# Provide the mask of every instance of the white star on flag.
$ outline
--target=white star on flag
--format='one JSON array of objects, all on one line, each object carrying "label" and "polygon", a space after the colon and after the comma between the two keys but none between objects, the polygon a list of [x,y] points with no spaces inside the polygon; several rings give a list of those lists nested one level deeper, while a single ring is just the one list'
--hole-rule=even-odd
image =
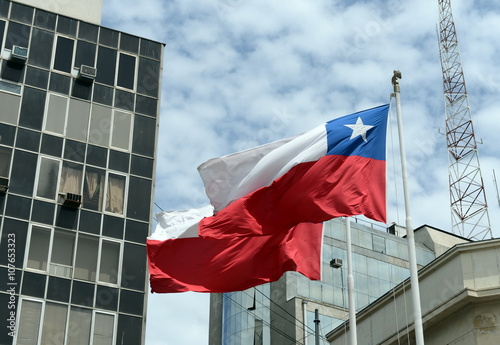
[{"label": "white star on flag", "polygon": [[359,116],[355,124],[351,125],[346,125],[344,126],[348,127],[353,130],[350,139],[351,140],[357,137],[357,136],[361,136],[366,143],[366,134],[368,130],[374,127],[375,126],[368,125],[364,125],[361,118]]}]

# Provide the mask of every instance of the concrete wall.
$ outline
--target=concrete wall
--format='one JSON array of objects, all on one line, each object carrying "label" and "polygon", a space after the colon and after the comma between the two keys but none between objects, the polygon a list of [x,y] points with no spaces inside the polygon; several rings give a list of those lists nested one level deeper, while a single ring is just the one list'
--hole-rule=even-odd
[{"label": "concrete wall", "polygon": [[101,22],[103,0],[84,0],[86,1],[78,0],[14,0],[16,2],[36,7],[48,11],[53,12],[84,21],[99,25]]}]

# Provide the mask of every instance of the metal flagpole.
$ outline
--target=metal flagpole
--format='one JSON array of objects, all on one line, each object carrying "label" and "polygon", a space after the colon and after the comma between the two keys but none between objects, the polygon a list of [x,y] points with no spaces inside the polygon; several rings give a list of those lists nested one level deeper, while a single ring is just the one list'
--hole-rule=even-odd
[{"label": "metal flagpole", "polygon": [[405,147],[403,137],[403,130],[401,109],[399,80],[402,76],[400,71],[394,71],[392,82],[394,89],[394,95],[396,102],[396,107],[398,127],[400,148],[402,175],[406,217],[406,226],[408,246],[410,272],[411,292],[414,315],[414,321],[416,345],[424,345],[424,340],[419,288],[416,255],[414,234],[414,230],[412,224],[409,199],[409,191],[407,183],[407,173]]},{"label": "metal flagpole", "polygon": [[357,333],[356,316],[356,312],[354,294],[354,283],[353,274],[352,257],[351,234],[351,225],[350,218],[346,216],[346,238],[347,256],[348,278],[348,291],[349,323],[350,333],[350,345],[357,345]]},{"label": "metal flagpole", "polygon": [[315,309],[315,321],[314,319],[315,327],[315,345],[320,345],[319,328],[319,322],[320,324],[319,315],[319,310],[317,309]]}]

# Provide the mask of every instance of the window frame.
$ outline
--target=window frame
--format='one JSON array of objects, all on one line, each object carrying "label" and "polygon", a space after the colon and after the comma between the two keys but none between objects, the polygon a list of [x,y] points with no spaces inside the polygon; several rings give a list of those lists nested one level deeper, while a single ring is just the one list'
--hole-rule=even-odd
[{"label": "window frame", "polygon": [[[62,159],[55,158],[50,156],[38,155],[37,170],[35,176],[35,187],[33,191],[35,199],[54,202],[54,201],[58,202],[60,178],[62,162]],[[44,196],[39,196],[38,193],[39,186],[41,174],[40,175],[42,163],[43,159],[54,161],[58,163],[58,168],[56,181],[55,186],[55,193],[54,198],[48,198]]]},{"label": "window frame", "polygon": [[[42,127],[42,132],[47,133],[55,136],[64,137],[66,136],[67,124],[68,114],[70,101],[69,103],[70,98],[66,97],[54,92],[47,92],[44,113],[44,117]],[[47,130],[47,126],[49,107],[50,101],[49,101],[51,96],[58,97],[64,99],[66,102],[64,117],[64,121],[62,134],[60,133],[49,130]]]},{"label": "window frame", "polygon": [[118,314],[116,313],[102,311],[93,309],[92,314],[91,326],[90,337],[90,344],[94,343],[95,328],[96,320],[96,314],[108,315],[113,316],[113,322],[112,335],[111,344],[115,344],[117,335]]},{"label": "window frame", "polygon": [[[73,279],[74,273],[74,267],[76,251],[76,241],[77,237],[75,232],[70,231],[62,230],[56,227],[52,227],[39,224],[35,223],[30,223],[28,231],[28,237],[26,243],[27,250],[27,254],[24,259],[23,266],[25,270],[39,273],[41,272],[49,276],[59,277]],[[49,243],[47,248],[46,265],[45,270],[31,267],[28,267],[28,263],[30,255],[31,243],[33,231],[34,227],[38,228],[43,229],[50,232],[49,239]],[[70,266],[58,264],[52,262],[53,255],[54,239],[56,235],[56,230],[63,234],[69,234],[73,235],[73,247],[71,256],[70,260],[72,264]],[[60,266],[64,266],[72,268],[69,275],[57,274],[52,272],[51,268],[53,264]]]},{"label": "window frame", "polygon": [[20,332],[19,331],[21,324],[21,319],[23,316],[22,308],[25,302],[37,303],[41,306],[38,321],[35,325],[37,328],[37,336],[36,345],[40,345],[42,341],[43,330],[45,325],[45,316],[47,304],[48,303],[62,306],[66,308],[66,317],[64,329],[63,344],[68,344],[68,335],[76,326],[71,324],[70,319],[71,313],[73,308],[83,309],[90,312],[90,323],[89,344],[93,344],[95,335],[97,315],[104,315],[113,317],[112,336],[111,343],[115,344],[117,336],[118,317],[118,313],[77,306],[67,303],[61,303],[54,301],[50,301],[28,297],[20,296],[18,304],[18,310],[15,334],[13,340],[13,344],[17,343]]},{"label": "window frame", "polygon": [[[115,70],[115,76],[114,85],[116,89],[127,91],[133,91],[135,94],[137,87],[138,67],[139,57],[138,55],[125,52],[118,49],[116,49],[117,53],[117,56]],[[133,88],[131,89],[118,85],[118,80],[120,68],[120,58],[122,54],[130,56],[134,58],[135,60],[134,72],[133,79]]]},{"label": "window frame", "polygon": [[[73,37],[71,37],[57,33],[55,35],[52,49],[53,53],[50,64],[50,70],[51,72],[55,72],[66,75],[73,76],[74,67],[74,63],[76,54],[77,39]],[[70,68],[70,72],[63,71],[59,70],[54,67],[56,57],[57,47],[58,42],[60,37],[74,41],[73,42],[72,55],[71,59]],[[71,95],[71,91],[70,89],[70,93]]]},{"label": "window frame", "polygon": [[[121,276],[123,260],[122,261],[123,253],[123,241],[114,239],[107,237],[99,236],[98,259],[98,263],[96,271],[96,282],[102,285],[113,287],[121,287]],[[116,283],[112,283],[100,280],[101,271],[102,257],[102,252],[103,242],[113,243],[118,244],[119,248],[118,255],[118,259]]]},{"label": "window frame", "polygon": [[[125,110],[113,108],[111,116],[110,128],[108,148],[110,148],[119,151],[130,153],[132,149],[134,123],[135,118],[134,113]],[[129,124],[130,126],[128,136],[128,145],[126,149],[117,146],[113,146],[113,140],[115,132],[114,133],[115,122],[115,118],[119,117],[118,112],[125,114],[130,115],[130,120]]]},{"label": "window frame", "polygon": [[[105,178],[104,191],[102,203],[102,212],[105,214],[111,215],[119,217],[126,217],[127,206],[128,197],[129,175],[124,173],[108,169],[105,173]],[[123,193],[123,198],[122,213],[118,213],[107,210],[108,194],[110,177],[110,174],[120,176],[125,178]]]}]

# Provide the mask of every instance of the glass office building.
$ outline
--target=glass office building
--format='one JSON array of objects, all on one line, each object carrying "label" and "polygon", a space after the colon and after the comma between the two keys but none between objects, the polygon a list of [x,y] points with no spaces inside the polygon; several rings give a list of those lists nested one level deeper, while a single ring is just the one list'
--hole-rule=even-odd
[{"label": "glass office building", "polygon": [[[345,223],[345,219],[334,219],[325,223],[322,259],[322,281],[313,281],[295,272],[287,272],[279,281],[240,292],[211,295],[211,307],[210,344],[236,345],[305,344],[314,344],[315,309],[319,309],[320,332],[323,336],[348,318],[348,310]],[[357,310],[362,309],[390,290],[409,276],[409,270],[407,240],[390,233],[384,228],[376,228],[376,224],[364,223],[356,223],[353,218],[351,222],[353,261],[353,273],[355,285],[355,301]],[[435,253],[421,243],[416,243],[417,262],[421,267],[435,259]]]},{"label": "glass office building", "polygon": [[106,344],[135,345],[144,343],[147,290],[147,262],[145,244],[151,222],[163,47],[160,43],[12,1],[0,0],[0,311],[1,319],[0,344]]}]

